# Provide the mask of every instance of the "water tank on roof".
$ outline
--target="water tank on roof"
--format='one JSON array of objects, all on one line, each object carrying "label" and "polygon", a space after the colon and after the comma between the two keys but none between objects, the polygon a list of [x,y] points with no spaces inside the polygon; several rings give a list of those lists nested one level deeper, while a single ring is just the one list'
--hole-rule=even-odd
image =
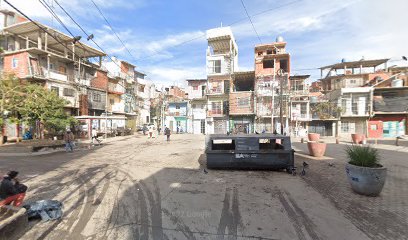
[{"label": "water tank on roof", "polygon": [[346,60],[347,59],[343,58],[341,60],[342,63],[346,62]]},{"label": "water tank on roof", "polygon": [[396,79],[392,81],[391,86],[394,87],[403,87],[403,80],[401,79]]},{"label": "water tank on roof", "polygon": [[284,42],[284,38],[282,36],[278,36],[276,39],[276,42]]},{"label": "water tank on roof", "polygon": [[310,103],[317,103],[318,98],[315,96],[311,96],[310,99]]}]

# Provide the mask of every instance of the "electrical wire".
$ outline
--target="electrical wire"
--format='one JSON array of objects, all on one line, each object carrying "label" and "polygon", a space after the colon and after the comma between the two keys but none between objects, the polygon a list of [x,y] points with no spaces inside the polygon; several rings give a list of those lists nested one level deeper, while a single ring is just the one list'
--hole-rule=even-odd
[{"label": "electrical wire", "polygon": [[98,11],[99,13],[103,18],[110,28],[111,30],[115,35],[129,54],[135,61],[136,59],[131,52],[126,46],[122,40],[118,35],[110,23],[104,15],[100,9],[97,5],[93,0],[91,0],[91,1]]},{"label": "electrical wire", "polygon": [[260,37],[257,31],[256,30],[256,29],[249,14],[248,13],[248,12],[244,3],[243,0],[241,0],[242,5],[249,20],[252,26],[254,31],[257,36],[260,43],[262,44],[261,38]]}]

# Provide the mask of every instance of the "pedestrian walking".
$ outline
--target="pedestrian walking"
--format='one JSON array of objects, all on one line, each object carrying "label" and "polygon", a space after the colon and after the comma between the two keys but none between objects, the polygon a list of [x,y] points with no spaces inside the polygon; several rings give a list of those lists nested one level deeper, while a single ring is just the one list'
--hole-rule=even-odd
[{"label": "pedestrian walking", "polygon": [[6,205],[13,203],[14,206],[18,207],[22,205],[27,189],[26,185],[20,183],[17,177],[18,173],[17,171],[9,171],[3,178],[0,184],[0,207]]},{"label": "pedestrian walking", "polygon": [[170,141],[170,137],[171,133],[170,129],[167,127],[165,127],[165,131],[164,129],[165,134],[167,137],[167,141]]},{"label": "pedestrian walking", "polygon": [[95,139],[97,143],[100,144],[101,140],[98,139],[98,134],[96,128],[93,128],[91,132],[91,140],[93,145],[94,141]]},{"label": "pedestrian walking", "polygon": [[143,135],[146,135],[146,133],[148,130],[147,126],[145,125],[144,124],[142,129],[143,131]]},{"label": "pedestrian walking", "polygon": [[150,125],[148,129],[149,134],[149,138],[152,138],[153,134],[153,125]]},{"label": "pedestrian walking", "polygon": [[179,131],[179,126],[177,125],[176,132],[178,135]]},{"label": "pedestrian walking", "polygon": [[68,151],[72,152],[73,150],[73,146],[74,136],[70,129],[67,129],[64,135],[65,147],[66,151],[68,152]]}]

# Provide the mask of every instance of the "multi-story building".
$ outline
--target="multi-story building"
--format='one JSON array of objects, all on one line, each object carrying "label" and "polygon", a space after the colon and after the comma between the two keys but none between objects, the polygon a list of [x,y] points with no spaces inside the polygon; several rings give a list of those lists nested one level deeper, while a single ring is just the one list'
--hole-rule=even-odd
[{"label": "multi-story building", "polygon": [[295,75],[290,77],[290,117],[291,121],[292,133],[295,133],[301,128],[306,130],[311,120],[310,107],[310,96],[309,87],[306,82],[311,75]]},{"label": "multi-story building", "polygon": [[[121,109],[114,109],[121,111],[123,106],[124,113],[126,117],[126,125],[128,128],[135,129],[138,123],[138,117],[139,109],[137,103],[136,97],[137,89],[137,81],[135,71],[135,65],[132,64],[123,60],[120,60],[112,56],[112,61],[104,62],[103,65],[108,71],[109,82],[118,84],[123,87],[116,93],[122,93],[123,90],[125,92],[119,96],[121,96],[121,102],[117,101],[118,98],[111,95],[111,97],[109,100],[109,104],[115,105],[115,103],[120,102],[116,106]],[[110,100],[113,99],[113,101]]]},{"label": "multi-story building", "polygon": [[182,101],[184,102],[168,102],[167,104],[167,108],[165,112],[165,120],[164,122],[166,127],[170,128],[171,131],[176,132],[186,132],[187,128],[187,105],[188,105],[187,101]]},{"label": "multi-story building", "polygon": [[229,100],[229,117],[230,127],[229,131],[233,133],[254,133],[254,120],[255,114],[254,107],[254,101],[255,97],[254,93],[255,71],[247,71],[245,72],[234,72],[232,76],[232,80],[230,85]]},{"label": "multi-story building", "polygon": [[230,85],[233,73],[238,70],[238,48],[230,27],[222,27],[213,29],[207,30],[206,34],[208,43],[208,47],[206,53],[207,83],[207,110],[206,129],[207,133],[226,133],[230,130],[229,121],[229,99]]},{"label": "multi-story building", "polygon": [[[96,57],[102,58],[106,54],[83,43],[73,41],[72,37],[53,29],[39,23],[35,24],[29,21],[25,21],[3,28],[3,36],[4,40],[3,45],[4,52],[2,53],[3,65],[3,71],[6,73],[12,73],[22,79],[42,84],[47,88],[57,93],[69,102],[66,107],[66,111],[72,115],[76,116],[81,115],[88,115],[88,107],[87,89],[91,87],[91,82],[96,76],[96,72],[100,67],[101,61],[97,64],[91,62],[90,59]],[[43,29],[48,30],[45,33]],[[95,110],[99,110],[98,106]]]},{"label": "multi-story building", "polygon": [[135,72],[135,73],[137,81],[137,86],[136,99],[139,111],[138,121],[138,125],[149,124],[151,121],[150,110],[151,102],[150,102],[152,87],[152,83],[146,80],[145,78],[146,74],[136,71]]},{"label": "multi-story building", "polygon": [[206,93],[207,79],[187,79],[187,90],[189,102],[188,120],[187,127],[187,132],[195,134],[206,134],[206,116],[207,102]]},{"label": "multi-story building", "polygon": [[287,132],[288,131],[290,114],[289,113],[289,96],[290,84],[289,80],[290,72],[290,54],[286,52],[286,44],[281,37],[278,37],[275,43],[255,45],[255,92],[257,97],[256,102],[256,131],[261,132],[265,131],[270,132],[274,131],[281,133],[282,129]]},{"label": "multi-story building", "polygon": [[368,122],[368,137],[372,138],[395,137],[407,134],[408,102],[408,71],[404,72],[400,72],[385,80],[377,83],[373,85],[373,101],[371,117]]},{"label": "multi-story building", "polygon": [[388,59],[368,60],[363,60],[357,61],[347,62],[343,60],[342,62],[320,68],[322,77],[326,73],[325,77],[320,80],[323,91],[326,95],[326,99],[330,102],[337,104],[341,109],[339,122],[337,122],[337,129],[331,130],[332,134],[342,137],[348,137],[354,133],[364,134],[367,135],[368,121],[370,117],[372,105],[372,87],[362,87],[374,81],[381,81],[389,78],[390,74],[386,71]]}]

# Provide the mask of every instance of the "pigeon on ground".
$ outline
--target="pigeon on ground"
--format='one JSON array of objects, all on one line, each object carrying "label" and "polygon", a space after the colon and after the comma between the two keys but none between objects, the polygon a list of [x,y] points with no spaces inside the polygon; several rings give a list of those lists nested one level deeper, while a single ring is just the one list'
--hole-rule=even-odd
[{"label": "pigeon on ground", "polygon": [[206,174],[209,172],[205,169],[203,169],[203,172]]}]

